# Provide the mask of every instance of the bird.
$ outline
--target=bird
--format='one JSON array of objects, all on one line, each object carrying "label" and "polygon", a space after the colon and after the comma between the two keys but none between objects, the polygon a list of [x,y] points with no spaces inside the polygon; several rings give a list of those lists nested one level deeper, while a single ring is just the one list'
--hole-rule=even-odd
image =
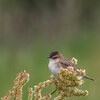
[{"label": "bird", "polygon": [[[48,57],[49,58],[49,62],[48,66],[52,74],[56,77],[57,77],[57,73],[59,72],[61,68],[65,69],[70,66],[73,67],[74,71],[78,69],[80,69],[70,61],[65,58],[61,53],[57,51],[53,51],[53,53],[52,51]],[[95,81],[95,80],[87,76],[82,76],[82,78],[85,78],[90,80]]]}]

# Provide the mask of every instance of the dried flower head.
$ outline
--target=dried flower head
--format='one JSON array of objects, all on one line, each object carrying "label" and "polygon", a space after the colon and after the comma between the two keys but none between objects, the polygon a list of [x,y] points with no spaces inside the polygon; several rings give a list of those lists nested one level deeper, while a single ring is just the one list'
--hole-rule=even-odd
[{"label": "dried flower head", "polygon": [[76,65],[78,61],[77,59],[73,57],[71,60],[72,63]]},{"label": "dried flower head", "polygon": [[33,96],[33,88],[28,88],[28,100],[32,100]]},{"label": "dried flower head", "polygon": [[[41,94],[41,92],[43,88],[51,85],[55,86],[56,89],[55,90],[53,93],[56,91],[57,97],[54,98],[54,100],[62,100],[66,97],[77,96],[84,96],[88,95],[88,91],[87,90],[83,91],[84,90],[79,90],[77,87],[83,84],[84,82],[82,78],[83,75],[84,77],[85,73],[86,75],[85,70],[78,69],[74,70],[72,66],[68,66],[70,67],[66,67],[68,68],[66,69],[61,68],[57,75],[57,78],[55,78],[52,74],[51,79],[52,80],[46,80],[48,81],[41,82],[36,86],[35,87],[34,92],[35,100],[49,100],[52,94],[51,92],[51,95],[49,94],[43,97]],[[72,58],[71,62],[75,64],[77,64],[77,60],[74,58]]]},{"label": "dried flower head", "polygon": [[61,69],[58,74],[57,77],[58,77],[55,86],[56,84],[57,93],[58,97],[55,99],[58,100],[63,100],[61,99],[57,99],[57,98],[61,98],[62,96],[62,98],[66,97],[77,96],[84,96],[88,94],[87,90],[83,91],[78,89],[77,87],[83,84],[84,81],[83,81],[81,76],[85,75],[85,71],[80,69],[81,70],[77,69],[75,72],[73,68],[74,67],[69,67],[66,69]]},{"label": "dried flower head", "polygon": [[43,88],[54,84],[55,80],[54,76],[51,76],[51,80],[46,80],[48,81],[41,82],[36,86],[33,87],[35,88],[34,91],[35,100],[49,100],[51,98],[51,94],[47,94],[46,96],[42,96],[41,93],[41,92]]},{"label": "dried flower head", "polygon": [[24,85],[28,82],[29,78],[29,74],[27,73],[26,72],[25,70],[20,73],[18,73],[16,79],[14,81],[14,85],[12,89],[13,90],[9,90],[9,93],[5,96],[0,99],[2,100],[10,100],[13,95],[14,95],[14,100],[21,100],[22,98],[22,89]]}]

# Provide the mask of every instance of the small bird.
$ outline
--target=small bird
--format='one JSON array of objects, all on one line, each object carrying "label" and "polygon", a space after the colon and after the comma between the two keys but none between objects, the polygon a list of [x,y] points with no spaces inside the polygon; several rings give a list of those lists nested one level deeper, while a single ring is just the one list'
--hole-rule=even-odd
[{"label": "small bird", "polygon": [[[70,66],[73,67],[74,70],[78,69],[80,68],[78,68],[71,62],[65,59],[63,55],[57,51],[52,51],[54,52],[51,52],[48,58],[49,58],[49,62],[48,66],[53,75],[56,77],[58,72],[59,72],[60,68],[64,68],[65,69]],[[95,80],[87,76],[82,76],[82,78],[91,79],[89,80],[95,81]]]}]

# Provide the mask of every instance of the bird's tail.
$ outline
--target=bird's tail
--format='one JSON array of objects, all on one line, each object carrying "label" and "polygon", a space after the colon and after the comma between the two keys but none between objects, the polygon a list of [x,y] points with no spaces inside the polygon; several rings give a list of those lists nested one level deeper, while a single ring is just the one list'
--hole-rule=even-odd
[{"label": "bird's tail", "polygon": [[82,77],[93,81],[97,81],[87,76],[82,76]]}]

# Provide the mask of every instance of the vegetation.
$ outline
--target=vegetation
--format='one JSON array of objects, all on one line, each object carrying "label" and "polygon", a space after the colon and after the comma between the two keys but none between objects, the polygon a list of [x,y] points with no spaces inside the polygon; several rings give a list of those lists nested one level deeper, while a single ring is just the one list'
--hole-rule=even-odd
[{"label": "vegetation", "polygon": [[[66,97],[79,96],[85,96],[89,93],[88,92],[87,90],[83,91],[84,90],[80,90],[76,87],[78,87],[83,84],[84,81],[83,80],[81,76],[84,76],[85,74],[85,70],[80,70],[78,69],[74,71],[73,67],[70,66],[66,69],[60,69],[59,73],[58,74],[56,79],[53,75],[51,75],[51,79],[43,82],[40,82],[38,85],[34,86],[35,88],[33,93],[33,89],[31,88],[27,89],[29,90],[28,99],[28,100],[32,100],[33,94],[34,92],[35,100],[49,100],[56,91],[57,96],[53,99],[56,100],[62,100]],[[10,100],[13,95],[13,100],[22,100],[22,93],[23,95],[22,90],[23,86],[29,81],[29,74],[25,72],[27,71],[22,71],[21,73],[17,74],[17,76],[15,80],[14,81],[14,85],[12,90],[9,90],[9,93],[5,96],[0,99],[4,100]],[[55,91],[51,93],[47,93],[47,95],[46,96],[42,96],[41,92],[44,87],[46,87],[50,86],[50,85],[55,87]],[[76,63],[77,60],[72,59],[72,62]]]}]

